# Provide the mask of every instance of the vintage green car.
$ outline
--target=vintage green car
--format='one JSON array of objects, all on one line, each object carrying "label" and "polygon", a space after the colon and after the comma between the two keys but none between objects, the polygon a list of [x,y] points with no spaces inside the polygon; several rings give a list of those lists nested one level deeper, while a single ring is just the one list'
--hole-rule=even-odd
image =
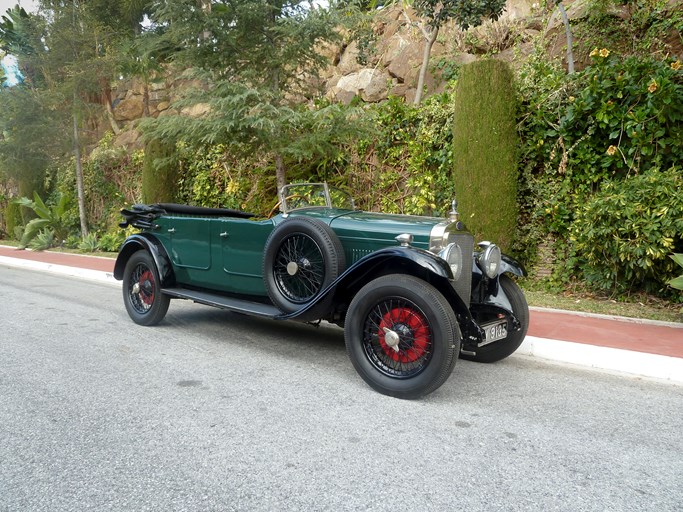
[{"label": "vintage green car", "polygon": [[139,205],[121,212],[126,220],[120,225],[137,227],[142,231],[129,237],[121,247],[115,266],[114,277],[123,281],[123,299],[131,320],[142,325],[155,325],[165,317],[172,297],[277,320],[328,321],[344,327],[347,353],[360,376],[378,392],[401,398],[417,398],[435,390],[449,378],[458,357],[489,363],[507,357],[517,349],[526,335],[530,315],[524,295],[509,274],[523,276],[523,268],[491,242],[480,242],[475,250],[473,236],[466,230],[457,213],[455,200],[447,219],[357,211],[349,195],[322,182],[284,186],[270,215],[260,219],[242,211],[171,204]]}]

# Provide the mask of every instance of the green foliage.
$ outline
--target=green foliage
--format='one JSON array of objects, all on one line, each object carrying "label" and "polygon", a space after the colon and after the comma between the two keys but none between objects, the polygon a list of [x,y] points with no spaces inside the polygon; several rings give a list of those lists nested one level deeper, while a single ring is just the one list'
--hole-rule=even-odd
[{"label": "green foliage", "polygon": [[0,90],[0,176],[20,184],[20,194],[31,196],[34,191],[43,194],[43,181],[55,153],[64,152],[64,146],[58,137],[63,118],[51,108],[49,99],[32,89],[25,86],[17,86]]},{"label": "green foliage", "polygon": [[[182,163],[182,172],[178,181],[179,187],[178,192],[179,200],[184,203],[213,207],[220,207],[238,209],[255,208],[256,204],[247,204],[246,198],[261,195],[252,190],[258,185],[258,162],[246,160],[232,155],[224,145],[209,146],[198,154],[181,144],[179,155]],[[261,210],[265,211],[266,207],[264,204]]]},{"label": "green foliage", "polygon": [[9,201],[6,206],[4,210],[4,214],[5,230],[8,236],[12,237],[16,232],[16,228],[21,226],[22,222],[20,206],[13,201]]},{"label": "green foliage", "polygon": [[[16,204],[33,210],[36,214],[38,218],[33,219],[26,224],[23,235],[20,241],[20,248],[28,247],[31,241],[44,231],[48,232],[61,243],[69,234],[69,227],[65,220],[69,209],[70,197],[67,195],[59,195],[56,201],[52,204],[46,205],[38,194],[34,192],[34,201],[24,197],[15,200]],[[38,244],[40,247],[49,238],[43,233]],[[52,238],[49,239],[52,244]]]},{"label": "green foliage", "polygon": [[177,174],[176,162],[174,158],[175,152],[175,147],[158,139],[154,139],[147,143],[145,151],[145,157],[142,175],[142,201],[148,203],[173,202],[175,194]]},{"label": "green foliage", "polygon": [[117,227],[100,235],[97,246],[98,250],[109,252],[117,252],[127,237],[131,234],[131,230],[124,230]]},{"label": "green foliage", "polygon": [[98,250],[98,239],[96,233],[89,233],[80,240],[78,244],[78,249],[84,252],[94,252]]},{"label": "green foliage", "polygon": [[54,243],[54,238],[55,236],[53,231],[47,228],[41,230],[33,236],[28,244],[29,248],[35,251],[41,251],[46,250],[52,247]]},{"label": "green foliage", "polygon": [[574,243],[575,263],[588,281],[596,288],[616,293],[622,293],[637,290],[665,293],[667,278],[675,268],[668,256],[671,252],[683,250],[683,175],[680,169],[673,167],[665,172],[655,168],[623,180],[613,179],[604,182],[597,193],[592,196],[578,212],[571,231],[571,239]]},{"label": "green foliage", "polygon": [[470,27],[475,27],[480,25],[483,19],[487,19],[497,20],[505,6],[505,0],[412,0],[411,5],[419,16],[425,18],[429,26],[434,28],[439,27],[449,20],[454,20],[457,25],[464,30]]},{"label": "green foliage", "polygon": [[406,104],[401,98],[392,97],[384,103],[371,106],[368,111],[371,135],[364,136],[357,143],[346,146],[343,154],[335,161],[330,162],[319,170],[318,176],[353,192],[358,207],[368,210],[419,215],[435,215],[445,212],[454,196],[453,182],[451,178],[452,160],[452,132],[453,106],[450,94],[433,95],[419,106]]},{"label": "green foliage", "polygon": [[578,54],[584,61],[595,46],[601,48],[605,47],[621,54],[632,54],[644,56],[659,56],[660,58],[672,53],[672,34],[683,32],[683,11],[680,6],[666,0],[635,0],[631,1],[593,0],[587,9],[588,15],[580,24],[575,24],[574,31]]},{"label": "green foliage", "polygon": [[512,245],[518,213],[516,201],[518,168],[516,151],[517,137],[515,120],[516,104],[513,75],[508,65],[498,60],[483,60],[462,67],[455,95],[455,121],[453,127],[454,176],[460,210],[466,223],[476,236],[494,241],[505,249],[509,249]]},{"label": "green foliage", "polygon": [[[667,169],[679,163],[683,157],[683,72],[680,62],[669,59],[660,60],[649,57],[620,58],[605,48],[593,48],[594,65],[569,77],[560,69],[538,58],[532,58],[521,72],[519,84],[524,104],[523,115],[519,124],[522,138],[520,195],[523,220],[520,224],[518,249],[527,263],[533,262],[538,243],[549,238],[554,239],[558,260],[562,260],[570,250],[567,244],[577,211],[606,180],[618,180],[655,168]],[[573,270],[565,265],[557,265],[555,278],[562,283],[571,277]]]},{"label": "green foliage", "polygon": [[[679,290],[683,290],[683,274],[673,279],[668,282],[669,286]],[[675,253],[670,256],[673,261],[681,267],[683,268],[683,253]]]}]

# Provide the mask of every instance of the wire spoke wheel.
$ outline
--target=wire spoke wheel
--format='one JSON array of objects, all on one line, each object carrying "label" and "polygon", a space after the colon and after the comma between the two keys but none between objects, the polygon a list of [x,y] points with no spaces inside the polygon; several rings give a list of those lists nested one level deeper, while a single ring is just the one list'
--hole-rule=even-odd
[{"label": "wire spoke wheel", "polygon": [[325,276],[325,265],[322,251],[317,243],[309,236],[303,233],[296,233],[284,239],[277,253],[274,268],[275,279],[279,290],[287,299],[295,303],[302,304],[307,302],[317,294],[322,288]]},{"label": "wire spoke wheel", "polygon": [[432,354],[432,336],[430,327],[424,313],[413,302],[403,298],[395,297],[380,302],[371,309],[365,321],[363,332],[363,347],[370,362],[382,373],[397,378],[410,378],[421,372],[430,361]]},{"label": "wire spoke wheel", "polygon": [[319,297],[322,291],[342,273],[345,267],[344,251],[340,241],[332,229],[322,221],[302,216],[288,218],[276,226],[266,242],[263,265],[264,282],[269,298],[283,312],[292,313],[305,307],[316,300],[299,319],[313,320],[324,317],[332,305],[333,296]]},{"label": "wire spoke wheel", "polygon": [[136,311],[141,314],[147,313],[153,304],[154,300],[156,285],[153,273],[145,264],[140,263],[135,268],[131,274],[128,283],[128,287],[131,304]]},{"label": "wire spoke wheel", "polygon": [[170,301],[169,297],[161,292],[161,283],[156,266],[152,257],[147,251],[141,250],[133,254],[126,264],[124,271],[122,292],[127,312],[133,321],[141,325],[153,325],[159,323],[165,315],[168,309]]},{"label": "wire spoke wheel", "polygon": [[402,274],[390,274],[374,279],[361,288],[350,303],[344,322],[346,351],[355,368],[363,379],[378,392],[399,398],[408,399],[418,398],[434,391],[446,381],[452,372],[459,353],[462,341],[455,313],[450,303],[434,286],[415,276]]}]

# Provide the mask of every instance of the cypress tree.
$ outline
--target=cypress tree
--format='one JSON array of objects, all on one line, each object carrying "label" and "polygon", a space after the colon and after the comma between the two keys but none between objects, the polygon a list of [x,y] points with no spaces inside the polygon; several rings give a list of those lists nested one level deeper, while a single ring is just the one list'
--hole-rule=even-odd
[{"label": "cypress tree", "polygon": [[455,117],[453,126],[454,178],[460,213],[467,226],[478,240],[486,239],[496,243],[505,250],[512,246],[518,212],[516,197],[518,172],[517,161],[516,101],[512,71],[506,63],[496,60],[480,60],[462,67],[455,94]]},{"label": "cypress tree", "polygon": [[173,157],[175,153],[175,148],[171,145],[163,142],[158,139],[152,139],[146,144],[142,175],[142,196],[143,202],[149,204],[165,202],[173,202],[175,195],[177,174],[176,163]]}]

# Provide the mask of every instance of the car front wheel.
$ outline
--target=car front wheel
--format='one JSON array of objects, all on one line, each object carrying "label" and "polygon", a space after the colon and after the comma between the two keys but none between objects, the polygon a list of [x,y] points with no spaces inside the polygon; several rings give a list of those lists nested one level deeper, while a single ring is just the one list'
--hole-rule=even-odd
[{"label": "car front wheel", "polygon": [[502,275],[499,282],[512,307],[512,311],[520,324],[520,329],[516,331],[509,331],[507,337],[476,349],[476,355],[467,355],[463,354],[462,358],[478,362],[487,363],[492,363],[503,359],[509,356],[517,350],[524,340],[529,326],[529,308],[524,294],[516,282],[506,275]]},{"label": "car front wheel", "polygon": [[160,287],[161,282],[157,268],[152,257],[147,251],[142,250],[134,253],[127,262],[124,271],[122,287],[125,307],[131,319],[139,325],[150,326],[159,323],[167,313],[170,301],[169,297],[163,294]]},{"label": "car front wheel", "polygon": [[418,398],[434,391],[446,381],[451,373],[460,350],[461,335],[453,310],[441,293],[429,284],[413,276],[393,274],[381,277],[370,282],[359,291],[350,304],[345,321],[345,340],[347,352],[354,366],[362,378],[378,392],[399,398],[410,399]]}]

